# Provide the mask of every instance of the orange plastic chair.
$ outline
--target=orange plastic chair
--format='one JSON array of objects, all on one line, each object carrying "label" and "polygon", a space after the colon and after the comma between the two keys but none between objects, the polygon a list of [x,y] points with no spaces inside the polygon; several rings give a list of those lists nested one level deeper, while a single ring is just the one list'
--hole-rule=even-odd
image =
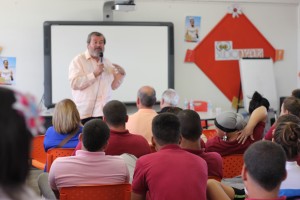
[{"label": "orange plastic chair", "polygon": [[208,110],[208,103],[205,101],[195,100],[193,101],[194,109],[196,112],[207,112]]},{"label": "orange plastic chair", "polygon": [[212,138],[216,136],[217,134],[217,133],[216,129],[204,129],[203,128],[202,133],[207,139],[207,140]]},{"label": "orange plastic chair", "polygon": [[44,141],[44,135],[39,135],[34,137],[32,143],[31,158],[31,162],[32,166],[39,169],[44,170],[45,165],[46,161],[46,152],[45,152],[43,143]]},{"label": "orange plastic chair", "polygon": [[103,185],[83,186],[78,186],[61,188],[60,193],[60,200],[130,200],[131,198],[131,184],[127,183],[122,184]]},{"label": "orange plastic chair", "polygon": [[52,148],[47,151],[47,167],[46,171],[49,172],[51,166],[54,160],[58,157],[60,157],[71,156],[74,150],[74,148]]},{"label": "orange plastic chair", "polygon": [[244,163],[243,156],[243,154],[231,154],[233,155],[222,156],[223,164],[223,178],[232,178],[241,175],[242,168]]}]

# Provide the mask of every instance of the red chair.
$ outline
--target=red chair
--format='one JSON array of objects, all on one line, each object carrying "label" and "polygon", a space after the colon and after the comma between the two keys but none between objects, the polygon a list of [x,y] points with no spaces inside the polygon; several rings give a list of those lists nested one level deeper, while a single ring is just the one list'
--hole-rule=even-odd
[{"label": "red chair", "polygon": [[39,169],[44,170],[46,161],[46,152],[45,152],[43,143],[44,141],[44,135],[39,135],[34,137],[32,143],[31,158],[31,162],[32,166]]},{"label": "red chair", "polygon": [[78,186],[61,188],[60,193],[60,200],[130,200],[131,198],[131,186],[128,182],[123,184],[102,185],[84,186]]},{"label": "red chair", "polygon": [[243,156],[243,154],[231,154],[233,155],[222,156],[223,164],[223,178],[232,178],[241,175],[242,168],[244,163]]},{"label": "red chair", "polygon": [[193,101],[194,109],[196,112],[207,112],[208,110],[208,103],[205,101],[195,100]]},{"label": "red chair", "polygon": [[47,167],[46,171],[49,172],[51,166],[54,160],[59,157],[71,156],[74,150],[74,148],[52,148],[47,151]]}]

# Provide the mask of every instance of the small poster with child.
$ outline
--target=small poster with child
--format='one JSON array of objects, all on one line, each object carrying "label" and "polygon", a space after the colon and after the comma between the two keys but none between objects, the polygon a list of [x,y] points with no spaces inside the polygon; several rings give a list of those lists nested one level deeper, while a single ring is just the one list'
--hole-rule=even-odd
[{"label": "small poster with child", "polygon": [[16,71],[16,57],[0,57],[0,85],[15,85]]}]

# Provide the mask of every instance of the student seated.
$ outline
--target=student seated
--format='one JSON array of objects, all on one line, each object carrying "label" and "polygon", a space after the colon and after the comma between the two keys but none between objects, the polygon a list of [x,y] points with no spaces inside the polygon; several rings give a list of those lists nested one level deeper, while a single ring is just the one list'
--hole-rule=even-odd
[{"label": "student seated", "polygon": [[204,147],[202,147],[200,139],[202,132],[201,121],[200,117],[198,113],[192,110],[184,110],[180,112],[179,112],[177,116],[178,116],[180,123],[180,128],[181,138],[180,147],[185,150],[189,152],[199,156],[205,160],[207,164],[208,168],[208,176],[212,176],[217,177],[221,179],[223,178],[223,165],[221,156],[217,153],[215,152],[206,152],[204,151]]},{"label": "student seated", "polygon": [[[281,110],[280,115],[281,116],[288,114],[292,114],[298,117],[300,117],[300,99],[297,98],[293,96],[285,98],[281,106]],[[271,127],[264,137],[265,140],[272,140],[273,132],[275,129],[276,123],[278,122],[275,122]]]},{"label": "student seated", "polygon": [[132,200],[140,200],[145,199],[160,200],[164,199],[177,200],[190,199],[188,200],[199,199],[203,200],[206,199],[207,166],[207,164],[203,159],[198,156],[181,149],[179,146],[180,134],[180,122],[176,115],[169,113],[163,113],[156,116],[152,121],[153,139],[153,143],[158,151],[141,157],[137,161],[132,184]]},{"label": "student seated", "polygon": [[262,139],[263,134],[267,118],[267,112],[269,108],[269,104],[268,100],[262,97],[259,93],[255,92],[249,105],[249,109],[250,117],[247,124],[242,115],[231,111],[221,113],[216,117],[215,124],[217,132],[217,136],[208,140],[205,145],[207,152],[218,152],[222,156],[233,154],[243,154],[248,147],[253,143],[257,141]]},{"label": "student seated", "polygon": [[181,108],[177,107],[177,106],[179,102],[179,96],[177,92],[173,89],[171,89],[169,88],[163,92],[162,97],[160,102],[160,106],[161,110],[158,112],[157,112],[158,114],[166,112],[170,112],[176,114],[182,110]]},{"label": "student seated", "polygon": [[216,117],[215,124],[217,132],[217,136],[213,138],[207,140],[206,145],[205,143],[206,148],[206,152],[218,152],[222,156],[234,154],[243,154],[250,145],[255,142],[261,139],[263,133],[264,127],[264,123],[259,123],[255,128],[253,132],[254,141],[248,137],[244,143],[240,143],[237,139],[241,132],[246,126],[246,122],[241,114],[236,113],[232,111],[227,111],[229,112],[224,112],[220,114]]},{"label": "student seated", "polygon": [[58,198],[60,188],[65,187],[70,187],[78,185],[108,184],[127,183],[129,182],[129,173],[126,165],[123,159],[119,156],[111,156],[105,155],[104,150],[107,146],[110,134],[109,133],[110,131],[107,125],[100,119],[93,119],[85,123],[82,134],[80,134],[79,138],[83,145],[82,150],[78,150],[75,156],[64,157],[60,157],[55,160],[54,161],[50,169],[49,176],[49,182],[52,189]]},{"label": "student seated", "polygon": [[[268,141],[260,141],[251,145],[246,151],[244,155],[244,165],[242,171],[242,178],[245,186],[246,196],[246,200],[285,200],[285,197],[279,197],[279,190],[281,183],[285,180],[287,173],[285,167],[286,157],[283,148],[279,145],[275,143]],[[210,179],[207,184],[207,200],[224,200],[243,199],[244,197],[243,193],[237,194],[233,188],[229,186],[214,180]]]},{"label": "student seated", "polygon": [[[126,107],[122,102],[116,100],[112,100],[107,103],[103,108],[103,121],[105,121],[110,129],[110,137],[108,141],[108,145],[105,151],[106,155],[120,155],[124,153],[131,154],[138,158],[144,155],[151,153],[150,147],[146,139],[140,135],[130,133],[126,128],[125,125],[128,119]],[[82,144],[83,143],[79,142],[74,152],[82,148]]]},{"label": "student seated", "polygon": [[43,133],[43,120],[39,115],[38,108],[32,96],[26,95],[26,96],[21,93],[4,87],[0,87],[0,97],[1,101],[0,106],[0,125],[1,129],[0,150],[0,158],[1,162],[0,169],[0,199],[12,200],[35,199],[40,199],[26,184],[26,180],[29,172],[30,166],[29,162],[30,158],[32,138],[39,133]]},{"label": "student seated", "polygon": [[300,197],[300,186],[299,182],[300,178],[300,167],[297,163],[297,159],[299,158],[300,152],[300,119],[296,116],[288,114],[279,117],[274,134],[274,142],[282,146],[285,152],[287,158],[286,167],[287,173],[287,177],[282,183],[280,189],[280,193],[279,191],[280,196],[285,196],[289,198],[294,197]]},{"label": "student seated", "polygon": [[59,102],[55,105],[54,114],[53,112],[52,123],[54,125],[48,128],[45,134],[44,143],[44,147],[46,153],[48,149],[55,148],[75,148],[77,145],[79,140],[78,139],[79,134],[82,132],[82,127],[79,114],[75,104],[72,100],[68,99],[64,99]]}]

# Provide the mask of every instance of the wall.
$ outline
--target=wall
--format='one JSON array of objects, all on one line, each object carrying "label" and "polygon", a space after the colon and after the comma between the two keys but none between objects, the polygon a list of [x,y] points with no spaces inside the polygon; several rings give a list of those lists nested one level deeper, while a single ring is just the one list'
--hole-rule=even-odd
[{"label": "wall", "polygon": [[[1,21],[0,38],[0,45],[3,49],[0,56],[10,56],[17,57],[17,79],[16,88],[33,93],[40,100],[43,94],[43,22],[47,20],[76,21],[102,20],[102,8],[104,1],[96,0],[53,0],[49,1],[41,0],[2,0],[0,16]],[[114,12],[114,21],[165,21],[174,23],[175,41],[175,88],[179,93],[181,97],[181,106],[184,98],[211,100],[214,106],[222,106],[225,110],[229,108],[231,104],[212,82],[208,79],[196,65],[192,63],[184,63],[185,52],[188,48],[192,49],[197,45],[194,43],[188,43],[184,42],[184,20],[186,16],[191,15],[202,16],[200,39],[204,38],[226,13],[228,7],[234,3],[222,0],[212,1],[190,0],[186,1],[150,0],[136,0],[136,11],[130,12]],[[247,16],[258,29],[269,41],[276,49],[285,49],[285,57],[283,61],[276,62],[274,66],[278,97],[289,95],[291,90],[297,87],[297,75],[299,63],[298,53],[299,39],[299,0],[282,0],[248,1],[237,1]]]}]

